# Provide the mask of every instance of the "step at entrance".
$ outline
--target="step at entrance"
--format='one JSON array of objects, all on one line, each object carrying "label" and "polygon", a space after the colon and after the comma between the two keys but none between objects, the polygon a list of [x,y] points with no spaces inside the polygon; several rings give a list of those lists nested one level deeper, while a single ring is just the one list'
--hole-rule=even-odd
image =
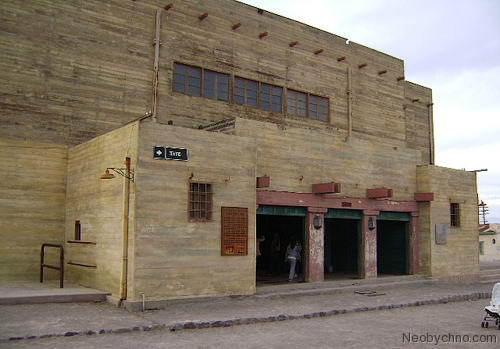
[{"label": "step at entrance", "polygon": [[90,302],[101,302],[106,301],[106,297],[109,293],[97,290],[76,285],[68,285],[63,288],[59,288],[59,283],[55,282],[48,282],[44,283],[25,281],[27,282],[0,282],[0,305],[13,304],[53,303]]}]

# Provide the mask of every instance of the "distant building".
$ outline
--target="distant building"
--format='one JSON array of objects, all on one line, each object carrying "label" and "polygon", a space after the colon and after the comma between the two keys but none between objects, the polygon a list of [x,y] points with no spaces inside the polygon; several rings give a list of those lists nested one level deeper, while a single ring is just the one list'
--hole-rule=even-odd
[{"label": "distant building", "polygon": [[[49,1],[26,0],[2,2],[0,38],[0,144],[2,164],[0,168],[0,280],[37,280],[41,243],[48,242],[64,245],[66,257],[65,270],[68,281],[104,290],[126,301],[154,300],[193,297],[254,294],[261,279],[279,277],[285,270],[284,254],[290,241],[297,240],[303,245],[298,273],[307,282],[319,282],[327,278],[375,278],[381,275],[420,275],[449,280],[476,280],[479,275],[477,233],[478,224],[476,175],[472,172],[435,166],[432,90],[406,80],[403,60],[296,21],[233,0]],[[257,237],[261,237],[260,256],[256,256]]]},{"label": "distant building", "polygon": [[481,224],[479,227],[479,256],[480,262],[487,262],[500,261],[500,243],[498,240],[500,236],[500,224]]}]

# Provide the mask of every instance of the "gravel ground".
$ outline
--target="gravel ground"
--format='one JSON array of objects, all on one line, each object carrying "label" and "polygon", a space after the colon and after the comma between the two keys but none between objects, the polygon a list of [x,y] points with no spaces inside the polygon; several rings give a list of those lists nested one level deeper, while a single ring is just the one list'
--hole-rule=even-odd
[{"label": "gravel ground", "polygon": [[[377,311],[344,314],[328,317],[246,325],[241,326],[178,331],[158,330],[147,332],[135,332],[131,333],[49,338],[0,343],[1,348],[173,348],[282,348],[286,349],[295,348],[412,348],[438,347],[459,348],[488,348],[499,347],[500,331],[493,328],[485,329],[480,327],[483,314],[483,308],[488,302],[484,300],[479,300]],[[476,343],[467,342],[475,339],[481,341]]]}]

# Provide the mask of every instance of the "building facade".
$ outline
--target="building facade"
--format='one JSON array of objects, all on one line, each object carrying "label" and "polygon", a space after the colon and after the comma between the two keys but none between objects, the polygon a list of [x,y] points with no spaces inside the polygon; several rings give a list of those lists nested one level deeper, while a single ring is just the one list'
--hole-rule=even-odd
[{"label": "building facade", "polygon": [[481,224],[479,227],[479,256],[480,262],[500,262],[500,248],[498,244],[498,239],[500,228],[500,224]]},{"label": "building facade", "polygon": [[[2,74],[0,146],[3,160],[0,208],[0,232],[4,242],[0,248],[1,280],[37,279],[40,244],[50,242],[64,245],[66,256],[65,272],[68,280],[111,292],[114,296],[132,302],[142,299],[142,293],[150,300],[254,293],[259,282],[280,279],[286,246],[297,239],[304,248],[298,273],[307,283],[346,276],[370,278],[383,274],[417,274],[455,280],[473,280],[478,278],[477,197],[475,173],[434,166],[432,90],[404,80],[404,61],[299,22],[232,0],[188,1],[60,1],[8,2],[2,5],[0,45]],[[105,169],[117,178],[108,181],[99,179]]]}]

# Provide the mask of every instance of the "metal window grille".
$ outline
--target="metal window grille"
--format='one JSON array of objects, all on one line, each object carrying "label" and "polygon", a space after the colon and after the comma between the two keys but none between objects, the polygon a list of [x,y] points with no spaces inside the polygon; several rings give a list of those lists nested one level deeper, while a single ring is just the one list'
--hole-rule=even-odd
[{"label": "metal window grille", "polygon": [[188,210],[188,214],[189,220],[196,221],[208,221],[212,219],[212,185],[204,183],[190,183],[189,191]]},{"label": "metal window grille", "polygon": [[460,207],[458,203],[450,203],[450,225],[453,227],[459,227],[460,225]]}]

